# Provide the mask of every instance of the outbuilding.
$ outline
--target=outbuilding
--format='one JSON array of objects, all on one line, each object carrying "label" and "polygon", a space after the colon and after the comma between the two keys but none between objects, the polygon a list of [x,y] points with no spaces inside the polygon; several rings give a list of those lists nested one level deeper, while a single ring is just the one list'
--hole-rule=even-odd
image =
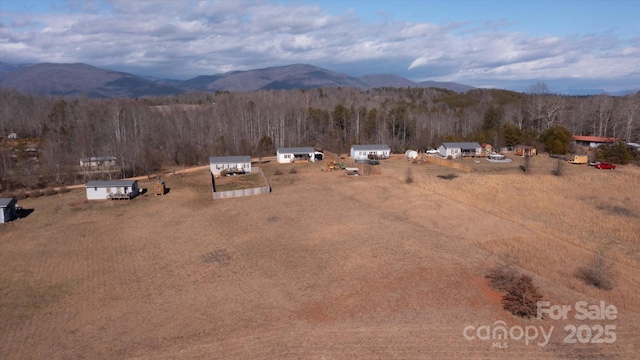
[{"label": "outbuilding", "polygon": [[418,152],[415,150],[406,150],[405,153],[405,159],[410,160],[417,159],[418,157]]},{"label": "outbuilding", "polygon": [[221,172],[225,171],[228,174],[251,174],[251,156],[225,156],[223,157],[210,157],[210,167],[211,173],[215,176],[220,176]]},{"label": "outbuilding", "polygon": [[439,147],[438,152],[439,156],[446,158],[474,157],[482,156],[482,147],[479,143],[475,142],[445,142]]},{"label": "outbuilding", "polygon": [[595,148],[603,144],[612,144],[616,142],[621,139],[610,137],[604,137],[590,136],[574,135],[573,140],[575,144],[583,146],[588,146],[592,148]]},{"label": "outbuilding", "polygon": [[522,145],[517,145],[514,149],[514,155],[523,156],[530,156],[528,157],[534,156],[537,154],[537,150],[534,146]]},{"label": "outbuilding", "polygon": [[389,158],[390,154],[390,149],[387,145],[383,144],[374,144],[370,145],[353,145],[350,150],[350,157],[355,160],[365,160],[373,158],[376,159],[384,159]]},{"label": "outbuilding", "polygon": [[161,195],[165,195],[166,191],[166,184],[164,180],[159,179],[155,181],[154,188],[154,193],[156,196]]},{"label": "outbuilding", "polygon": [[18,201],[14,198],[0,198],[0,223],[5,223],[17,219],[16,202]]},{"label": "outbuilding", "polygon": [[317,160],[323,160],[324,156],[322,152],[317,151],[312,147],[283,147],[277,149],[277,159],[278,163],[293,163],[297,161],[305,162],[314,162]]},{"label": "outbuilding", "polygon": [[87,199],[92,200],[119,199],[131,199],[138,195],[139,191],[137,180],[94,180],[86,183]]},{"label": "outbuilding", "polygon": [[102,156],[100,157],[90,157],[84,158],[80,160],[80,166],[84,168],[92,168],[107,167],[111,167],[116,165],[116,156]]}]

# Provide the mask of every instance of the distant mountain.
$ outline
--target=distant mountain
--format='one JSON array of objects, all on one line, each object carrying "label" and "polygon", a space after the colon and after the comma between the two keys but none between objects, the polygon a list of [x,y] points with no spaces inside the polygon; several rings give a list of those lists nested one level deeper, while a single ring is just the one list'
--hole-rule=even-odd
[{"label": "distant mountain", "polygon": [[16,65],[0,62],[0,80],[6,74],[28,65]]},{"label": "distant mountain", "polygon": [[306,64],[298,64],[243,71],[236,71],[220,74],[200,76],[184,81],[148,77],[144,78],[126,73],[102,69],[85,64],[51,64],[47,63],[23,66],[0,63],[0,87],[11,88],[24,93],[42,95],[101,97],[105,98],[158,96],[173,95],[193,91],[236,91],[243,92],[273,89],[283,90],[296,89],[307,89],[325,87],[349,87],[366,89],[377,87],[438,87],[462,93],[475,88],[455,83],[435,82],[425,82],[417,83],[395,75],[370,75],[359,77],[354,77]]},{"label": "distant mountain", "polygon": [[600,95],[605,94],[613,96],[624,96],[628,95],[633,94],[639,90],[639,89],[632,90],[632,89],[623,90],[612,92],[607,91],[603,89],[568,89],[559,93],[563,95],[579,96],[583,96]]},{"label": "distant mountain", "polygon": [[236,71],[208,76],[200,76],[183,82],[180,87],[186,90],[216,91],[220,90],[237,91],[251,91],[273,89],[304,89],[324,87],[366,87],[366,84],[355,78],[310,65],[302,64],[291,65],[244,71]]},{"label": "distant mountain", "polygon": [[417,84],[421,87],[433,87],[451,90],[456,92],[463,93],[477,88],[470,86],[452,82],[444,82],[428,81],[424,81]]},{"label": "distant mountain", "polygon": [[125,97],[160,96],[181,94],[183,91],[175,87],[161,84],[126,73],[102,69],[84,64],[56,64],[45,63],[21,67],[0,76],[0,87],[9,88],[28,94],[43,95],[74,96],[100,97],[104,98]]},{"label": "distant mountain", "polygon": [[359,77],[359,79],[365,83],[369,88],[392,87],[400,88],[403,87],[418,87],[419,85],[412,81],[402,77],[396,75],[388,74],[383,75],[368,75]]},{"label": "distant mountain", "polygon": [[185,90],[216,91],[220,90],[239,91],[250,91],[270,89],[306,89],[324,87],[350,87],[367,89],[377,87],[438,87],[459,92],[464,92],[475,88],[455,83],[433,82],[416,83],[396,75],[370,75],[358,77],[352,77],[308,64],[295,64],[286,66],[274,67],[244,71],[235,71],[227,73],[205,76],[201,76],[188,80],[177,86]]}]

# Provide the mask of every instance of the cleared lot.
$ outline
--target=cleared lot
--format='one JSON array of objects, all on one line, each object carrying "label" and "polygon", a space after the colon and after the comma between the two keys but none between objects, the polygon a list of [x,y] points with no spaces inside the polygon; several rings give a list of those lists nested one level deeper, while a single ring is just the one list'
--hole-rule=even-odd
[{"label": "cleared lot", "polygon": [[[324,163],[300,165],[294,175],[273,162],[261,164],[273,188],[272,194],[212,201],[210,179],[207,170],[166,178],[170,193],[163,197],[141,196],[129,202],[87,202],[81,189],[57,196],[21,200],[22,207],[35,209],[28,217],[0,227],[0,358],[136,358],[140,359],[235,358],[545,358],[554,359],[596,357],[635,358],[640,349],[640,235],[640,170],[626,166],[609,172],[573,167],[563,177],[552,176],[553,160],[539,157],[529,174],[522,174],[516,162],[498,173],[481,162],[471,173],[397,159],[381,162],[378,175],[348,177],[342,172],[326,172]],[[544,297],[556,304],[604,300],[618,308],[617,331],[615,344],[564,344],[566,321],[520,320],[502,311],[499,294],[488,287],[484,276],[504,251],[517,255],[524,270],[533,276]],[[467,325],[490,325],[499,319],[511,326],[539,325],[556,327],[549,345],[542,347],[510,339],[507,349],[493,348],[491,342],[465,339],[462,332]],[[601,247],[608,248],[618,276],[615,289],[606,292],[585,285],[573,275]],[[437,176],[454,172],[459,176],[449,181]],[[408,170],[415,181],[406,184]]]}]

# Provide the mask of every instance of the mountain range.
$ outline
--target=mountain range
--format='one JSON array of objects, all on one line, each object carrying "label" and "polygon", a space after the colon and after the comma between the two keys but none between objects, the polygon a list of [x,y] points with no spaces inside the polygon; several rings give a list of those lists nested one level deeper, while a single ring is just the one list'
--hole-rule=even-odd
[{"label": "mountain range", "polygon": [[12,89],[27,94],[35,95],[76,96],[99,98],[127,98],[174,95],[187,92],[200,91],[214,92],[223,91],[246,92],[260,90],[271,90],[308,89],[324,87],[351,87],[365,89],[379,87],[436,87],[459,92],[465,92],[476,88],[456,83],[427,81],[418,83],[395,75],[371,75],[354,77],[307,64],[297,64],[244,71],[234,71],[221,74],[199,76],[185,81],[142,77],[127,73],[104,69],[81,63],[71,64],[62,64],[44,63],[29,65],[14,65],[0,62],[0,87]]}]

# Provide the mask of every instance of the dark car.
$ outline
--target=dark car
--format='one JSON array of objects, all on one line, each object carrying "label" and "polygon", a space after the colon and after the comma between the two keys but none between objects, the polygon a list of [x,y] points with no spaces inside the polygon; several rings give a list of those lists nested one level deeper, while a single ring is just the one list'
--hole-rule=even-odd
[{"label": "dark car", "polygon": [[598,169],[615,169],[616,167],[616,165],[610,163],[606,163],[607,162],[603,163],[599,163],[595,165],[595,168]]}]

